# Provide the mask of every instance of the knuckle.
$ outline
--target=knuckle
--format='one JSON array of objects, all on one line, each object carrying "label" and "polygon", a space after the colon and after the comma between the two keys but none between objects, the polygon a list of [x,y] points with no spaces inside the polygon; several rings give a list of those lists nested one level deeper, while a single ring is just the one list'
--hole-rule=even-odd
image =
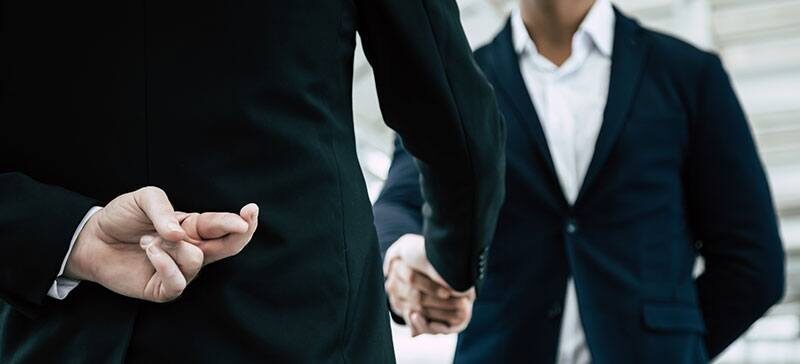
[{"label": "knuckle", "polygon": [[397,279],[391,278],[385,283],[387,292],[389,292],[393,294],[397,294],[399,290]]},{"label": "knuckle", "polygon": [[189,252],[188,257],[188,265],[194,268],[198,268],[201,267],[204,261],[204,253],[199,247],[195,246],[190,243],[185,243],[187,247]]},{"label": "knuckle", "polygon": [[464,311],[465,315],[466,318],[470,318],[472,315],[473,310],[473,306],[470,304],[468,304]]},{"label": "knuckle", "polygon": [[191,254],[189,260],[189,267],[193,268],[194,269],[198,269],[202,266],[204,259],[204,257],[202,253],[194,253],[196,254]]},{"label": "knuckle", "polygon": [[165,191],[162,189],[158,187],[154,186],[148,186],[144,188],[147,195],[151,197],[152,198],[158,198],[165,197],[166,195]]},{"label": "knuckle", "polygon": [[429,306],[433,303],[428,295],[424,294],[421,294],[420,296],[419,303],[424,306]]},{"label": "knuckle", "polygon": [[417,305],[421,306],[423,301],[422,298],[422,294],[415,290],[413,290],[410,295],[411,297],[412,302],[416,305]]},{"label": "knuckle", "polygon": [[167,290],[167,296],[170,297],[170,300],[173,300],[180,296],[183,292],[185,288],[186,284],[184,283],[180,283],[173,287]]},{"label": "knuckle", "polygon": [[144,194],[151,194],[158,190],[158,187],[152,186],[147,186],[140,188],[137,192]]},{"label": "knuckle", "polygon": [[198,253],[194,254],[194,263],[199,267],[201,267],[203,264],[205,260],[205,256],[203,252],[198,248],[197,247],[197,252]]},{"label": "knuckle", "polygon": [[464,300],[461,304],[461,309],[466,313],[470,313],[472,310],[472,302],[468,300]]},{"label": "knuckle", "polygon": [[392,308],[396,311],[402,311],[404,307],[400,301],[394,298],[390,298],[390,304]]},{"label": "knuckle", "polygon": [[417,283],[418,279],[412,270],[409,269],[404,272],[405,278],[410,284],[414,284]]}]

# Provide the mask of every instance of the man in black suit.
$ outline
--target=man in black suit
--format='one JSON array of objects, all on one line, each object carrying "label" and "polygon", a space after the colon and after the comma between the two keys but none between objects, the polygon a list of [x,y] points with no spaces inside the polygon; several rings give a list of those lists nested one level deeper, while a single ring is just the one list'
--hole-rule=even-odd
[{"label": "man in black suit", "polygon": [[[187,2],[166,1],[2,2],[0,121],[0,247],[0,363],[242,362],[383,363],[394,361],[371,207],[357,160],[353,133],[351,87],[356,30],[373,65],[384,118],[406,141],[424,176],[429,261],[454,290],[465,291],[477,283],[478,263],[492,234],[503,191],[504,131],[492,89],[476,65],[461,28],[455,0],[298,0],[290,1]],[[47,297],[63,263],[65,278],[85,279],[61,301]],[[255,201],[238,216],[224,214],[226,221],[204,221],[201,215],[176,213],[172,207],[185,211],[230,211]],[[256,221],[260,224],[249,245],[235,257],[209,265],[194,279],[200,264],[237,253],[254,233]],[[154,240],[167,240],[170,251],[159,250]],[[91,215],[93,205],[107,207]]]},{"label": "man in black suit", "polygon": [[[458,340],[456,363],[703,363],[719,354],[782,296],[784,284],[784,256],[767,181],[744,114],[718,57],[668,36],[646,29],[614,8],[607,0],[523,0],[499,36],[476,52],[478,62],[498,91],[499,104],[508,124],[506,198],[486,266],[486,280],[472,308],[469,296],[449,295],[441,279],[429,275],[420,250],[421,204],[416,169],[399,141],[386,185],[374,208],[382,248],[386,251],[387,289],[394,312],[410,324],[414,333],[460,331],[473,318]],[[698,254],[704,259],[705,269],[696,279],[692,274]]]}]

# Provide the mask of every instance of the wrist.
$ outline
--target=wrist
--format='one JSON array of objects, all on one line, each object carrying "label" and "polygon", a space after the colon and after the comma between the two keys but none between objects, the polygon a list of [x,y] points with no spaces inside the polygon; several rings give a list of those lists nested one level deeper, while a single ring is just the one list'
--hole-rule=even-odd
[{"label": "wrist", "polygon": [[94,264],[97,260],[93,251],[98,239],[97,218],[100,213],[96,213],[90,217],[79,233],[75,241],[73,248],[68,257],[64,272],[64,276],[71,279],[83,281],[94,281]]}]

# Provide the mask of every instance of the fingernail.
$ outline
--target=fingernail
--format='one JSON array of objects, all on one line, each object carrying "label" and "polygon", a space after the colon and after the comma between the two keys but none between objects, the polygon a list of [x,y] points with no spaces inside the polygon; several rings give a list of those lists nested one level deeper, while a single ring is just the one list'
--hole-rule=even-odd
[{"label": "fingernail", "polygon": [[449,296],[449,294],[447,290],[441,288],[437,290],[437,293],[440,298],[448,298]]},{"label": "fingernail", "polygon": [[153,241],[153,237],[149,236],[143,236],[140,240],[140,245],[145,248],[147,248]]}]

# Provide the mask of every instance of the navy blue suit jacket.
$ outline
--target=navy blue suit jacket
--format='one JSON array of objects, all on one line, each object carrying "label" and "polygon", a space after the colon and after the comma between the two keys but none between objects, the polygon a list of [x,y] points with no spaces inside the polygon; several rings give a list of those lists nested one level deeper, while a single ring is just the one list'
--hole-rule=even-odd
[{"label": "navy blue suit jacket", "polygon": [[[641,27],[637,22],[617,12],[609,96],[595,153],[576,203],[571,207],[563,197],[540,124],[521,76],[508,25],[493,41],[476,52],[477,61],[495,87],[507,125],[507,196],[489,254],[485,281],[474,307],[472,322],[458,340],[456,363],[555,362],[567,277],[574,277],[586,339],[595,363],[704,363],[721,352],[782,297],[784,284],[784,256],[768,185],[744,114],[718,57],[665,35]],[[421,231],[421,200],[415,163],[399,143],[386,185],[374,207],[375,219],[384,250],[401,235]],[[697,254],[705,259],[705,270],[698,278],[692,276]]]}]

